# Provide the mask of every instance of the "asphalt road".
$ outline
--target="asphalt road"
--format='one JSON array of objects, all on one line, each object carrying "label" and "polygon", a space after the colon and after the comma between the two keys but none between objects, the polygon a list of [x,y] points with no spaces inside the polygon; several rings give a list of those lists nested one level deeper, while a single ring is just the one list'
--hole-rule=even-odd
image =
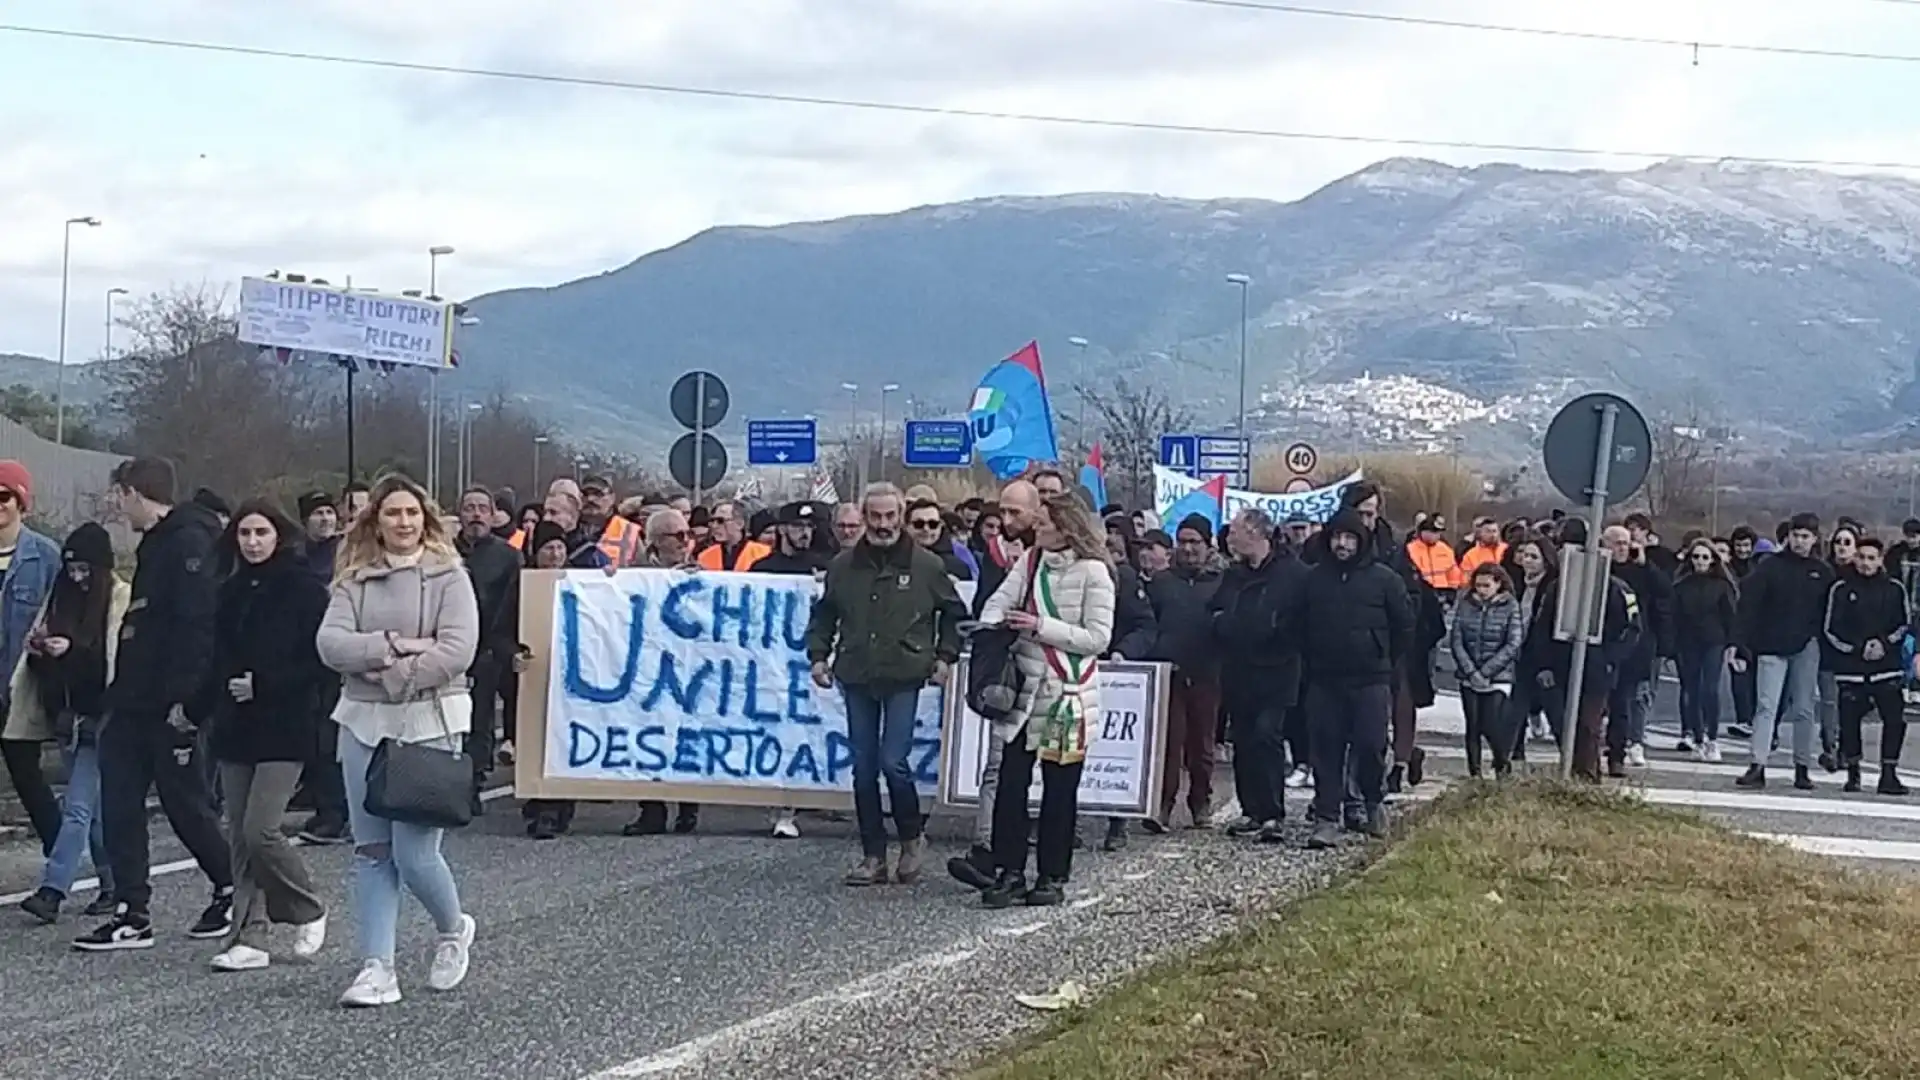
[{"label": "asphalt road", "polygon": [[[228,1079],[581,1080],[588,1077],[929,1077],[1042,1019],[1013,1002],[1013,994],[1047,991],[1070,979],[1091,985],[1227,930],[1244,910],[1323,884],[1355,851],[1312,854],[1293,848],[1254,848],[1209,832],[1137,839],[1128,852],[1079,858],[1067,907],[984,912],[972,893],[934,872],[920,886],[852,891],[839,883],[854,848],[851,824],[806,819],[806,838],[784,843],[765,836],[763,813],[708,808],[694,837],[620,838],[627,807],[584,808],[574,835],[549,844],[527,841],[509,801],[448,842],[449,857],[479,929],[471,977],[457,993],[435,996],[423,984],[431,931],[416,904],[406,908],[400,957],[406,1001],[389,1009],[348,1013],[334,1003],[356,968],[344,898],[348,850],[306,849],[335,913],[334,938],[316,965],[218,976],[205,968],[218,943],[189,941],[182,932],[208,897],[197,870],[175,869],[156,877],[155,914],[161,943],[148,952],[84,956],[66,948],[78,920],[42,928],[14,909],[0,912],[0,1076],[51,1080],[218,1075]],[[38,850],[18,843],[0,848],[0,895],[31,889]],[[163,822],[155,822],[156,863],[181,857]],[[935,830],[942,856],[963,846],[957,821]]]},{"label": "asphalt road", "polygon": [[[1733,782],[1752,761],[1746,740],[1722,739],[1723,764],[1701,763],[1675,749],[1679,736],[1677,686],[1663,682],[1648,726],[1648,767],[1633,769],[1625,781],[1611,781],[1654,803],[1696,810],[1743,832],[1771,838],[1856,865],[1905,874],[1920,874],[1920,745],[1920,732],[1906,742],[1901,765],[1903,780],[1917,794],[1890,798],[1871,793],[1878,774],[1875,765],[1864,770],[1862,794],[1845,794],[1840,790],[1845,774],[1813,769],[1814,792],[1794,790],[1789,733],[1781,733],[1781,747],[1769,764],[1767,788],[1755,791],[1737,788]],[[1463,724],[1457,698],[1443,695],[1435,707],[1422,713],[1420,743],[1429,750],[1430,771],[1449,776],[1464,776]],[[1535,768],[1557,767],[1556,749],[1549,743],[1533,743],[1529,750]],[[1867,762],[1878,762],[1880,728],[1869,722],[1863,730]]]}]

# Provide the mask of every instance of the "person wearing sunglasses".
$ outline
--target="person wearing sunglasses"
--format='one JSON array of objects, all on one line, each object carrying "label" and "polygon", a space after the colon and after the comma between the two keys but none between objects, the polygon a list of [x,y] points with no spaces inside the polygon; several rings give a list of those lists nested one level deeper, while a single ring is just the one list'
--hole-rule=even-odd
[{"label": "person wearing sunglasses", "polygon": [[908,533],[913,541],[939,558],[948,576],[958,581],[972,581],[975,577],[974,571],[955,551],[952,538],[948,535],[940,507],[934,501],[922,499],[914,502],[909,506],[907,522]]},{"label": "person wearing sunglasses", "polygon": [[1718,739],[1721,677],[1736,658],[1732,644],[1736,632],[1738,592],[1732,577],[1709,540],[1697,540],[1686,547],[1681,569],[1672,589],[1678,673],[1684,693],[1681,697],[1682,749],[1693,752],[1700,762],[1718,762],[1722,760]]},{"label": "person wearing sunglasses", "polygon": [[[54,541],[26,527],[23,520],[31,505],[33,478],[21,462],[0,460],[0,662],[10,676],[20,665],[31,631],[62,567],[61,548]],[[25,731],[10,718],[0,741],[7,771],[45,854],[50,854],[62,822],[61,808],[41,768],[42,745],[47,733]],[[10,705],[11,688],[0,688],[0,706]]]}]

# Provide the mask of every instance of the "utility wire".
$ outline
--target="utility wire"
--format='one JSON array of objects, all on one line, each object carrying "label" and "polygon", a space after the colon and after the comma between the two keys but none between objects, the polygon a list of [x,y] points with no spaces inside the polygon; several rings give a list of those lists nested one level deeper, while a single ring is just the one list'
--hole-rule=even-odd
[{"label": "utility wire", "polygon": [[[1895,63],[1920,63],[1920,54],[1910,54],[1702,40],[1536,26],[1527,26],[1370,11],[1330,8],[1265,0],[1167,0],[1188,5],[1364,22],[1621,44],[1664,47],[1700,53],[1712,51],[1734,53]],[[1920,6],[1920,0],[1882,0],[1912,6]]]},{"label": "utility wire", "polygon": [[974,108],[626,80],[614,78],[400,60],[135,35],[0,23],[0,34],[6,34],[339,65],[400,72],[450,75],[686,97],[796,105],[935,117],[986,120],[1109,130],[1420,149],[1659,161],[1677,159],[1806,168],[1920,171],[1920,163],[1894,160],[1866,160],[1726,154],[1486,141],[1360,135],[1348,133],[1216,125]]}]

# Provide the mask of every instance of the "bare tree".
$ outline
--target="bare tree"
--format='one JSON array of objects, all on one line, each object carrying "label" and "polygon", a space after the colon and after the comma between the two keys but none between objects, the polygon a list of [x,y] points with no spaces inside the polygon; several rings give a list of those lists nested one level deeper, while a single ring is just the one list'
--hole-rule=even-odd
[{"label": "bare tree", "polygon": [[1191,430],[1195,422],[1192,413],[1184,407],[1175,405],[1169,392],[1153,384],[1131,382],[1123,376],[1117,376],[1105,387],[1080,386],[1079,390],[1093,410],[1103,448],[1110,496],[1124,492],[1126,504],[1132,507],[1149,506],[1153,498],[1152,465],[1157,461],[1160,435]]},{"label": "bare tree", "polygon": [[1697,409],[1690,408],[1682,414],[1665,414],[1651,421],[1652,457],[1644,490],[1649,514],[1657,520],[1682,518],[1690,521],[1705,516],[1712,496],[1712,444],[1708,436],[1709,426]]}]

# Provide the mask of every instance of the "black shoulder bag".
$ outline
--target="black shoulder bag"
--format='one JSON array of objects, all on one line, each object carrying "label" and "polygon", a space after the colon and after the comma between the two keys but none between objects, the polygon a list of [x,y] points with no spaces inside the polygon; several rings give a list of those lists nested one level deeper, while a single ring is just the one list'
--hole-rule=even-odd
[{"label": "black shoulder bag", "polygon": [[[470,758],[459,748],[450,751],[419,743],[406,743],[387,737],[374,749],[367,771],[364,810],[373,816],[423,827],[449,829],[470,825],[473,815],[474,772]],[[437,688],[431,700],[445,740],[454,741]],[[420,634],[424,638],[425,574],[421,575]]]},{"label": "black shoulder bag", "polygon": [[[1017,704],[1023,681],[1014,653],[1019,633],[1002,625],[976,628],[971,635],[965,700],[969,708],[988,721],[997,721],[1011,715]],[[1031,595],[1038,569],[1040,553],[1035,550],[1028,554],[1030,561],[1019,606],[1024,606]]]}]

